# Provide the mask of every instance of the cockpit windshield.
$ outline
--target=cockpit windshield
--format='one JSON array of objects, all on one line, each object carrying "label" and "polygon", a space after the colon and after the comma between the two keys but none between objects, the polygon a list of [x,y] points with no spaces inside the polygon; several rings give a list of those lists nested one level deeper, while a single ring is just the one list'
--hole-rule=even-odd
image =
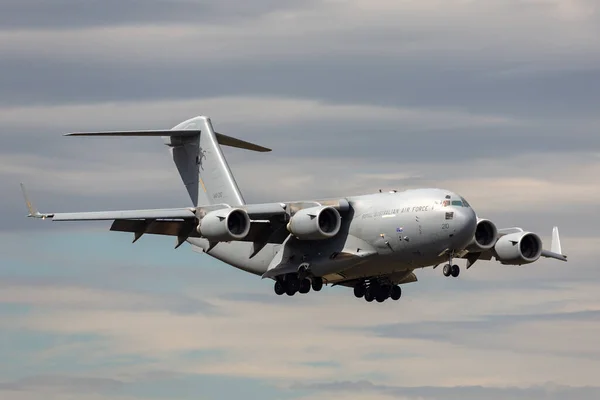
[{"label": "cockpit windshield", "polygon": [[446,199],[442,201],[442,205],[445,207],[449,206],[464,207],[470,208],[469,204],[465,199],[461,197],[460,200],[456,199],[450,200],[448,195],[447,197],[446,195]]}]

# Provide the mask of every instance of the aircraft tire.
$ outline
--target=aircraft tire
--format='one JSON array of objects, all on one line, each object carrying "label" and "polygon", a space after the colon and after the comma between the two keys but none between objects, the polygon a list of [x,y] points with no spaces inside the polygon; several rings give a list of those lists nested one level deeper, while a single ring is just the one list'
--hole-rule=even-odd
[{"label": "aircraft tire", "polygon": [[460,267],[457,265],[453,265],[451,268],[451,273],[452,277],[458,277],[460,273]]},{"label": "aircraft tire", "polygon": [[320,277],[313,277],[312,282],[312,290],[317,291],[317,292],[321,290],[323,286],[323,279]]},{"label": "aircraft tire", "polygon": [[286,293],[288,296],[292,296],[298,292],[300,284],[300,281],[294,276],[288,275],[286,280],[285,281],[284,285],[286,289]]},{"label": "aircraft tire", "polygon": [[401,287],[397,285],[393,286],[390,294],[390,298],[395,301],[399,300],[401,296],[402,292]]},{"label": "aircraft tire", "polygon": [[372,302],[375,298],[372,288],[367,288],[366,292],[365,293],[364,297],[367,302]]},{"label": "aircraft tire", "polygon": [[447,277],[449,277],[450,276],[452,272],[452,268],[450,264],[445,264],[443,268],[443,275]]},{"label": "aircraft tire", "polygon": [[376,297],[376,301],[380,303],[384,302],[388,297],[388,295],[386,291],[382,288],[377,293]]},{"label": "aircraft tire", "polygon": [[311,288],[311,282],[307,277],[300,282],[298,293],[305,294],[309,293],[309,292]]},{"label": "aircraft tire", "polygon": [[354,288],[354,293],[355,297],[360,298],[364,297],[365,295],[366,290],[365,286],[361,283],[359,284],[357,284]]},{"label": "aircraft tire", "polygon": [[297,292],[299,290],[300,286],[300,282],[297,278],[293,277],[289,277],[291,278],[286,281],[286,286],[292,289],[293,289],[294,292]]},{"label": "aircraft tire", "polygon": [[286,292],[285,287],[282,281],[281,280],[277,280],[274,285],[274,290],[277,295],[282,295]]}]

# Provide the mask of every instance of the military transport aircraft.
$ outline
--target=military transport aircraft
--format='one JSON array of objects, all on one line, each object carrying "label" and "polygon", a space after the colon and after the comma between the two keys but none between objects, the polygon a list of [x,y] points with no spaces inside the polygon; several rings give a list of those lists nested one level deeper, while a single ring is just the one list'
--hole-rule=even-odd
[{"label": "military transport aircraft", "polygon": [[173,160],[190,197],[192,205],[182,208],[42,214],[36,210],[23,190],[30,217],[63,221],[113,220],[111,231],[133,232],[135,242],[144,234],[170,235],[176,238],[176,248],[185,242],[189,243],[194,251],[207,254],[244,271],[274,280],[274,290],[277,295],[303,293],[322,290],[323,285],[341,285],[353,288],[355,296],[370,301],[382,302],[389,298],[397,301],[401,296],[400,285],[417,281],[414,269],[443,264],[443,276],[457,277],[461,271],[452,261],[457,258],[465,258],[467,269],[478,260],[496,260],[507,265],[520,265],[532,263],[543,257],[567,261],[561,251],[558,229],[554,227],[550,250],[544,250],[539,235],[519,228],[498,229],[492,221],[478,217],[466,199],[446,189],[424,189],[382,192],[366,195],[317,200],[246,204],[222,152],[221,145],[267,153],[270,149],[215,132],[209,117],[199,116],[183,122],[169,130],[70,133],[66,136],[161,136],[171,151]]}]

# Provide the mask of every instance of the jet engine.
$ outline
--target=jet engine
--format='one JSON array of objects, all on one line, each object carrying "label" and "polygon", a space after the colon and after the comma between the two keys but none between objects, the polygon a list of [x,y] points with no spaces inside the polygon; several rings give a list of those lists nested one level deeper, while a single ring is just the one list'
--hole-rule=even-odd
[{"label": "jet engine", "polygon": [[467,247],[467,250],[474,252],[479,252],[491,249],[495,244],[497,239],[498,233],[497,229],[494,223],[486,219],[478,219],[475,234],[473,238]]},{"label": "jet engine", "polygon": [[511,265],[519,265],[531,263],[537,261],[541,255],[542,249],[542,242],[539,236],[533,233],[527,232],[517,232],[503,236],[498,240],[494,248],[497,255],[497,258],[501,263]]},{"label": "jet engine", "polygon": [[201,219],[197,229],[199,234],[210,241],[218,242],[223,241],[242,240],[248,235],[251,224],[248,214],[243,209],[230,208],[226,208],[209,212]]},{"label": "jet engine", "polygon": [[327,239],[335,236],[339,232],[341,225],[341,217],[339,213],[335,208],[327,206],[322,206],[303,209],[294,214],[287,226],[288,231],[301,240],[318,240]]}]

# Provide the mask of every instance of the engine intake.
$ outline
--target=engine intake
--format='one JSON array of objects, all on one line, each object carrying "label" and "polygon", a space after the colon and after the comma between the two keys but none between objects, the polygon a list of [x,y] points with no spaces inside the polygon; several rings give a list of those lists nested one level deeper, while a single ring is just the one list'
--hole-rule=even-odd
[{"label": "engine intake", "polygon": [[467,250],[474,252],[478,252],[488,250],[492,248],[496,244],[498,233],[497,229],[494,223],[486,219],[478,219],[475,234],[473,238],[467,247]]},{"label": "engine intake", "polygon": [[292,217],[287,226],[288,231],[301,240],[321,240],[333,237],[339,232],[341,225],[341,217],[339,213],[335,208],[327,206],[321,206],[302,209]]},{"label": "engine intake", "polygon": [[503,236],[498,240],[494,248],[497,255],[497,258],[501,263],[511,265],[519,265],[531,263],[537,261],[541,255],[542,249],[542,242],[538,235],[528,232],[517,232]]},{"label": "engine intake", "polygon": [[210,241],[223,241],[242,240],[248,235],[251,224],[248,214],[243,209],[227,208],[209,212],[201,219],[197,229],[198,233]]}]

